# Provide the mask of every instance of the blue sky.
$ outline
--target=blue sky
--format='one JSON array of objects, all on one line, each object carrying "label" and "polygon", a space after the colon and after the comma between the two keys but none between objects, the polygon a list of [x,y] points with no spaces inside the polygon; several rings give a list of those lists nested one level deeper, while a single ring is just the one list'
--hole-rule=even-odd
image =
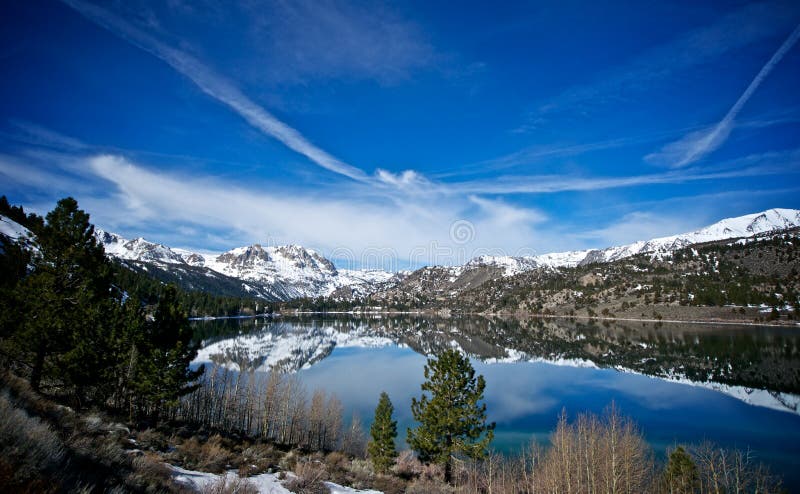
[{"label": "blue sky", "polygon": [[414,2],[240,1],[95,2],[34,0],[0,5],[0,193],[34,211],[47,212],[59,197],[73,195],[101,228],[181,247],[215,252],[246,244],[302,243],[338,260],[339,266],[402,268],[431,263],[458,263],[476,254],[529,254],[599,247],[690,230],[724,218],[776,207],[800,208],[800,5],[796,2],[528,2]]}]

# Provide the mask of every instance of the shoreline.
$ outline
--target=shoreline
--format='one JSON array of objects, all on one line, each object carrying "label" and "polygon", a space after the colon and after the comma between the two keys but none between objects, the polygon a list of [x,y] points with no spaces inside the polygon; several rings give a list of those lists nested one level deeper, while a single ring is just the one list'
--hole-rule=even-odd
[{"label": "shoreline", "polygon": [[193,322],[233,319],[242,319],[273,318],[291,316],[326,315],[373,316],[408,315],[441,317],[472,316],[511,318],[523,319],[527,318],[546,319],[572,319],[617,322],[633,322],[646,323],[712,325],[782,328],[800,328],[800,321],[766,321],[760,322],[719,319],[692,318],[686,319],[665,318],[619,317],[578,315],[566,315],[525,312],[452,312],[446,309],[442,310],[425,309],[427,310],[403,311],[384,310],[380,311],[298,311],[276,312],[269,314],[264,314],[229,316],[215,316],[193,317],[187,318]]}]

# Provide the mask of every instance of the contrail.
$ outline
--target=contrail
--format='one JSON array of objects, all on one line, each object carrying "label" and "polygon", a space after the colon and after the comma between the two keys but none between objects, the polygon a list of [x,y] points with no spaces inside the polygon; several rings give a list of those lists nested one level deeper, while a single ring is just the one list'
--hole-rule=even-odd
[{"label": "contrail", "polygon": [[319,166],[358,181],[366,181],[370,178],[361,170],[339,160],[313,144],[296,130],[281,121],[241,92],[236,86],[190,55],[166,45],[111,12],[80,0],[63,0],[61,1],[94,23],[162,60],[197,85],[203,92],[232,109],[254,127],[266,134],[278,140],[294,151],[305,156]]},{"label": "contrail", "polygon": [[746,89],[727,113],[708,133],[695,141],[682,159],[672,166],[676,167],[682,167],[699,159],[721,145],[729,134],[734,120],[745,104],[773,69],[800,38],[800,25],[798,25],[765,65],[761,69]]}]

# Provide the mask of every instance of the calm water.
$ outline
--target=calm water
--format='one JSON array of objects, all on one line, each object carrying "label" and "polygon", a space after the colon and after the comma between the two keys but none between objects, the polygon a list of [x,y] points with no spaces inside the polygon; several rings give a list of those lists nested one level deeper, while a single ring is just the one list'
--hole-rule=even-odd
[{"label": "calm water", "polygon": [[411,423],[410,397],[419,396],[426,356],[446,347],[458,347],[469,355],[477,372],[485,376],[489,420],[497,423],[494,448],[511,452],[535,438],[545,442],[563,408],[571,418],[584,411],[599,413],[613,401],[639,424],[649,442],[659,454],[675,443],[695,443],[708,439],[723,446],[749,448],[783,477],[792,491],[800,491],[800,409],[800,331],[786,328],[643,324],[601,325],[551,320],[495,320],[480,318],[435,319],[418,317],[362,318],[340,317],[308,317],[273,320],[224,320],[196,322],[194,326],[205,342],[198,361],[210,361],[237,368],[267,371],[274,367],[300,374],[308,389],[320,388],[336,393],[345,406],[346,417],[355,412],[368,425],[381,390],[388,392],[395,406],[401,441]]}]

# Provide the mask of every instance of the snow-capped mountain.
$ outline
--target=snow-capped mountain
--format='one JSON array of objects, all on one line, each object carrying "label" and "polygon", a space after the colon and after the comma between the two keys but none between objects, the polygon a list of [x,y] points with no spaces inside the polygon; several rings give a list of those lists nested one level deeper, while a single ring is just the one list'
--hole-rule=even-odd
[{"label": "snow-capped mountain", "polygon": [[116,234],[105,231],[101,229],[95,229],[95,237],[103,244],[106,254],[119,259],[161,263],[166,264],[181,264],[185,262],[181,256],[170,248],[160,244],[150,242],[141,237],[131,240],[126,239]]},{"label": "snow-capped mountain", "polygon": [[507,256],[483,256],[472,259],[465,266],[471,267],[482,266],[492,266],[502,268],[507,276],[542,267],[556,268],[561,267],[573,267],[586,264],[610,262],[640,254],[650,253],[655,257],[662,257],[693,244],[743,237],[747,237],[791,228],[800,227],[800,210],[788,209],[771,209],[766,211],[723,220],[695,231],[670,236],[635,242],[631,244],[606,248],[545,254],[536,256],[515,257]]},{"label": "snow-capped mountain", "polygon": [[[771,209],[766,211],[723,220],[696,231],[601,249],[562,252],[523,257],[501,256],[479,256],[460,266],[424,268],[413,273],[395,273],[379,270],[351,270],[337,269],[332,262],[313,250],[296,245],[264,246],[257,244],[236,248],[220,254],[201,253],[172,248],[140,238],[131,240],[97,228],[96,235],[109,256],[130,262],[141,271],[156,269],[182,281],[190,288],[202,288],[204,278],[213,281],[216,289],[223,287],[226,294],[248,294],[274,300],[287,300],[303,297],[333,296],[339,298],[369,295],[382,290],[405,289],[404,280],[438,287],[442,291],[476,286],[497,275],[484,268],[500,269],[502,276],[510,276],[540,268],[558,268],[613,261],[649,252],[655,258],[667,257],[674,251],[693,244],[758,235],[800,226],[800,210],[786,209]],[[30,234],[25,228],[0,215],[0,234],[13,240],[29,238]]]},{"label": "snow-capped mountain", "polygon": [[376,285],[390,280],[395,274],[378,270],[338,270],[331,261],[312,250],[296,245],[272,246],[263,247],[259,244],[236,248],[220,254],[199,253],[180,249],[175,249],[140,238],[129,240],[118,235],[97,229],[96,235],[108,255],[123,260],[154,264],[163,269],[174,271],[183,268],[205,269],[243,282],[245,290],[256,295],[282,300],[306,297],[328,296],[335,292],[347,296],[361,296],[373,291]]}]

